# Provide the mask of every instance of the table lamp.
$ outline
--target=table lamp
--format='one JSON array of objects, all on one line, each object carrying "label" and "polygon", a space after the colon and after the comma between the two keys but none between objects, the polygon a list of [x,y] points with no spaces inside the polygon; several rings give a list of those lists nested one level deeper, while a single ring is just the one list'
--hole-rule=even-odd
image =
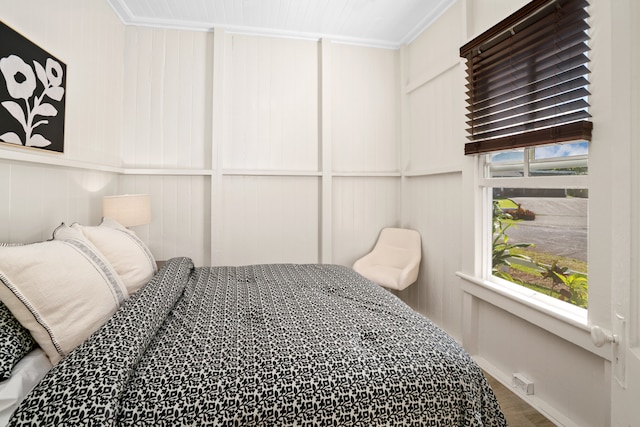
[{"label": "table lamp", "polygon": [[141,225],[149,224],[151,219],[150,210],[150,199],[149,195],[143,194],[136,194],[132,195],[103,196],[103,216],[113,219],[125,227],[129,227]]}]

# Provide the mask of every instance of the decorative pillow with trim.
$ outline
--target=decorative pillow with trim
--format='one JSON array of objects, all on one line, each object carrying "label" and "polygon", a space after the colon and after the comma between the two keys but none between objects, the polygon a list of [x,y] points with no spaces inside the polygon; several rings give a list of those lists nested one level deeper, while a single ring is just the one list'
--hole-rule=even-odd
[{"label": "decorative pillow with trim", "polygon": [[0,299],[23,326],[28,329],[35,340],[45,352],[54,365],[96,330],[113,314],[128,296],[128,292],[117,273],[91,243],[86,241],[80,233],[63,224],[54,231],[54,240],[19,246],[0,246]]},{"label": "decorative pillow with trim", "polygon": [[27,354],[34,348],[36,344],[28,330],[23,327],[5,305],[0,300],[0,382],[10,377],[13,367]]},{"label": "decorative pillow with trim", "polygon": [[157,273],[157,264],[148,247],[139,239],[135,233],[111,218],[105,217],[99,226],[85,226],[75,223],[71,227],[80,231],[91,241],[111,264],[118,273],[128,290],[129,294],[133,294],[148,282]]}]

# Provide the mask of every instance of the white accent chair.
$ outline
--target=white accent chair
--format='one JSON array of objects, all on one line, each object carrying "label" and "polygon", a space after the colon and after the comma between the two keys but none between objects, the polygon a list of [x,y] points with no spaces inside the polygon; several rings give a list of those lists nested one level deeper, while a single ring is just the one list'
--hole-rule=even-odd
[{"label": "white accent chair", "polygon": [[421,237],[418,231],[410,229],[394,228],[385,228],[381,231],[376,244],[372,251],[356,261],[353,266],[354,270],[363,276],[384,287],[397,290],[403,290],[417,280],[421,258]]}]

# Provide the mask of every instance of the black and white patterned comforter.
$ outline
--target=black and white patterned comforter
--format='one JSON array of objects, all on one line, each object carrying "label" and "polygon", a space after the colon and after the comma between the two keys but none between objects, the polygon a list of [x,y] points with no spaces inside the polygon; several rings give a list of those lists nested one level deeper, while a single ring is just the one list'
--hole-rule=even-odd
[{"label": "black and white patterned comforter", "polygon": [[171,259],[149,284],[130,298],[104,326],[50,371],[15,413],[9,425],[66,426],[85,425],[194,426],[505,426],[505,421],[492,392],[479,368],[451,337],[382,288],[362,278],[350,268],[333,265],[260,265],[240,267],[194,268],[188,257]]}]

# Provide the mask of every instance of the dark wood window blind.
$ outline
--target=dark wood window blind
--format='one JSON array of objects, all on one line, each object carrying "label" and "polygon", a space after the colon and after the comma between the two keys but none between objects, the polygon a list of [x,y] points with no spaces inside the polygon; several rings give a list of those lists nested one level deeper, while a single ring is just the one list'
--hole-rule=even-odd
[{"label": "dark wood window blind", "polygon": [[469,143],[465,144],[465,154],[474,154],[546,144],[591,139],[592,125],[586,99],[588,95],[588,21],[588,0],[534,0],[504,20],[460,48],[460,56],[467,59],[467,98]]}]

